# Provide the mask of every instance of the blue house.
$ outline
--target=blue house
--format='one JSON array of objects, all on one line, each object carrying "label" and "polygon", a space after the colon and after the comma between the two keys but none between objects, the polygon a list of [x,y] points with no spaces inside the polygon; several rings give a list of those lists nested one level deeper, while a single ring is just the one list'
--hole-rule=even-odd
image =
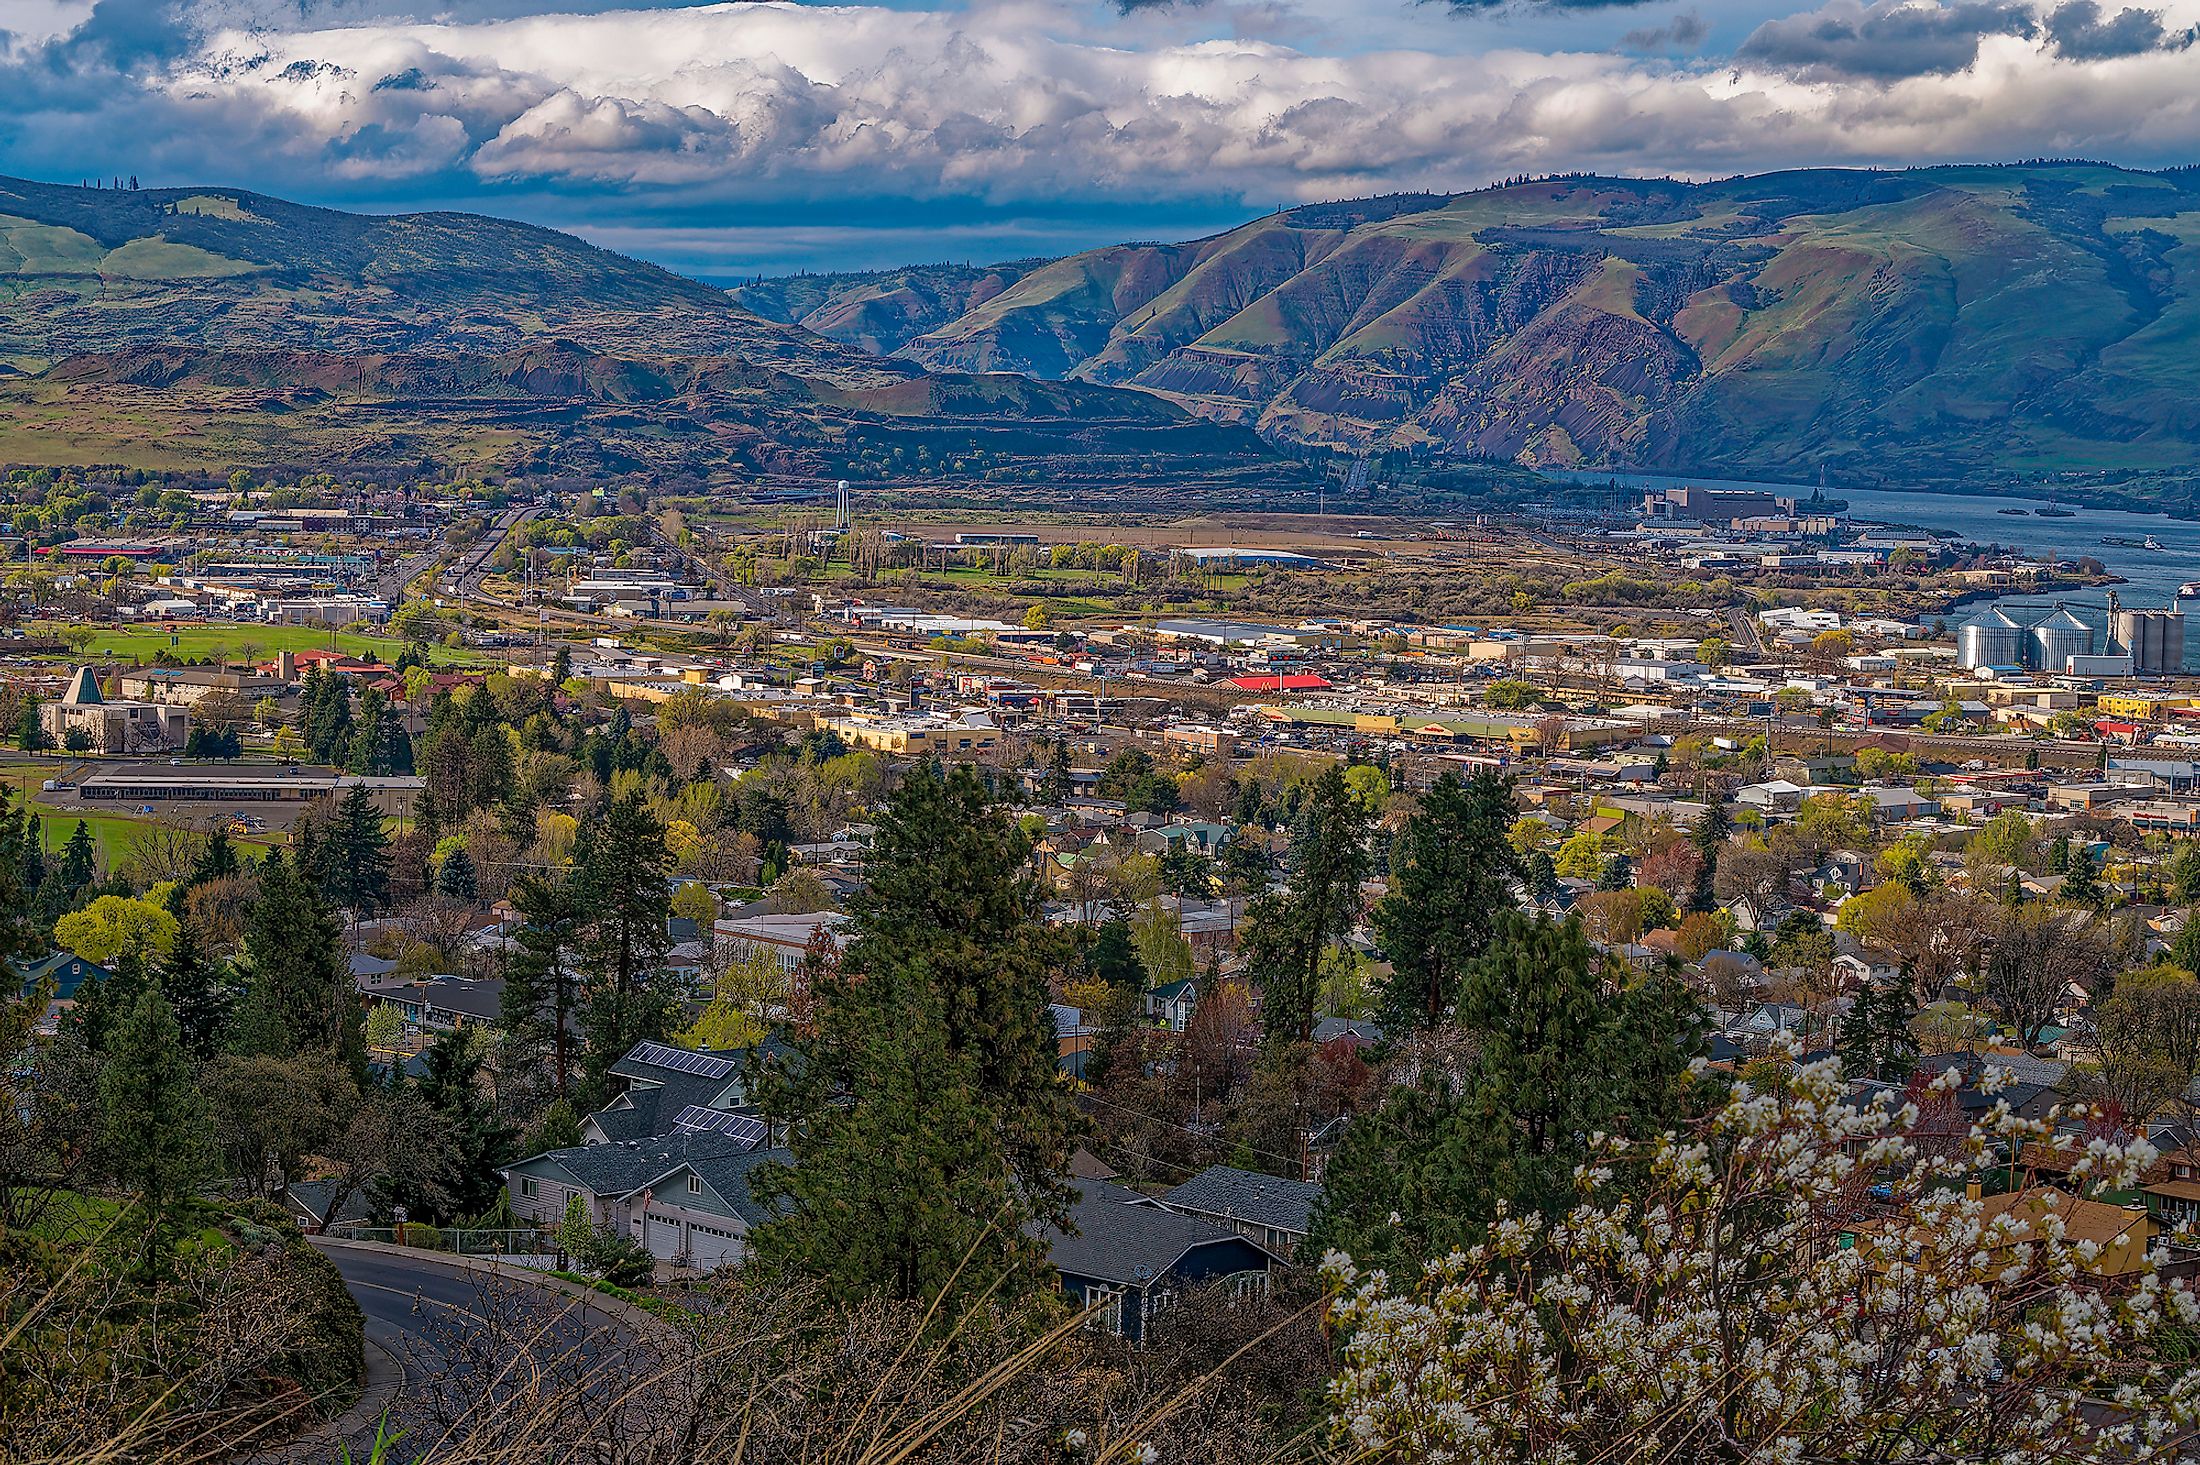
[{"label": "blue house", "polygon": [[1280,1262],[1274,1253],[1240,1234],[1164,1208],[1132,1190],[1105,1181],[1074,1180],[1078,1198],[1068,1215],[1072,1231],[1037,1231],[1049,1246],[1049,1259],[1072,1303],[1096,1309],[1094,1324],[1134,1342],[1144,1340],[1151,1319],[1192,1287],[1211,1285],[1266,1291],[1271,1267]]},{"label": "blue house", "polygon": [[26,996],[42,981],[50,978],[54,984],[54,1001],[73,1003],[84,983],[104,981],[110,974],[107,968],[65,951],[57,951],[35,961],[15,961],[8,965],[21,979],[21,990]]}]

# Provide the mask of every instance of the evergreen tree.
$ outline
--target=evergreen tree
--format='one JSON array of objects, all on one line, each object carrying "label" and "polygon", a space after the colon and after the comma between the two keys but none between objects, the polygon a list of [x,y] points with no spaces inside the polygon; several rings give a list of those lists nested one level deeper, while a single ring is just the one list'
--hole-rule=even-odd
[{"label": "evergreen tree", "polygon": [[436,893],[452,899],[470,902],[478,900],[478,879],[471,859],[463,846],[457,846],[447,854],[438,869],[435,884]]},{"label": "evergreen tree", "polygon": [[1628,890],[1633,886],[1633,871],[1631,862],[1625,853],[1614,853],[1604,863],[1599,873],[1596,885],[1598,891],[1612,892]]},{"label": "evergreen tree", "polygon": [[1920,1049],[1910,1024],[1916,1012],[1912,983],[1907,977],[1889,983],[1867,983],[1857,994],[1837,1030],[1837,1049],[1847,1075],[1893,1083],[1906,1082],[1914,1068]]},{"label": "evergreen tree", "polygon": [[759,1070],[756,1088],[767,1116],[789,1134],[794,1163],[760,1169],[753,1185],[784,1213],[756,1233],[761,1258],[820,1278],[834,1297],[934,1298],[955,1282],[965,1294],[1000,1286],[1005,1297],[1044,1285],[1045,1245],[1033,1232],[1063,1219],[1070,1195],[1063,1173],[1080,1118],[1059,1073],[1047,1005],[1050,975],[1063,954],[1062,937],[1044,922],[1042,893],[1028,868],[1028,841],[965,767],[943,779],[921,771],[907,778],[881,816],[868,864],[871,885],[850,902],[852,940],[842,961],[813,977],[814,1030],[796,1038],[794,1060]]},{"label": "evergreen tree", "polygon": [[1539,901],[1552,899],[1561,889],[1553,858],[1545,849],[1533,849],[1523,859],[1523,880],[1532,896]]},{"label": "evergreen tree", "polygon": [[96,877],[93,840],[87,822],[81,819],[63,848],[61,861],[54,874],[54,880],[65,897],[71,900],[92,885]]},{"label": "evergreen tree", "polygon": [[1148,974],[1135,946],[1130,922],[1115,917],[1101,923],[1084,950],[1082,965],[1088,977],[1133,990],[1143,991],[1149,983]]},{"label": "evergreen tree", "polygon": [[2107,904],[2107,893],[2099,882],[2099,868],[2089,851],[2083,848],[2072,848],[2069,854],[2066,874],[2057,895],[2071,904],[2097,909]]},{"label": "evergreen tree", "polygon": [[2169,952],[2170,959],[2181,968],[2200,976],[2200,907],[2187,907],[2183,921]]},{"label": "evergreen tree", "polygon": [[1457,1075],[1428,1064],[1414,1085],[1392,1090],[1374,1115],[1354,1121],[1328,1168],[1310,1247],[1340,1246],[1363,1265],[1407,1266],[1480,1240],[1500,1205],[1557,1217],[1573,1203],[1573,1169],[1588,1158],[1587,1137],[1599,1131],[1648,1137],[1685,1119],[1690,1092],[1689,1064],[1702,1048],[1701,1008],[1681,985],[1662,976],[1635,982],[1592,950],[1577,921],[1528,920],[1509,912],[1500,918],[1487,950],[1467,967],[1461,986],[1456,1019],[1474,1059]]},{"label": "evergreen tree", "polygon": [[424,1071],[418,1081],[419,1097],[446,1121],[455,1152],[453,1174],[444,1182],[452,1212],[461,1217],[478,1215],[494,1207],[504,1182],[498,1167],[513,1139],[514,1130],[502,1122],[483,1085],[483,1062],[468,1030],[453,1029],[440,1034],[423,1053]]},{"label": "evergreen tree", "polygon": [[1263,994],[1264,1040],[1271,1045],[1309,1042],[1316,1015],[1324,962],[1333,945],[1349,933],[1360,912],[1360,884],[1369,862],[1363,843],[1369,816],[1346,782],[1341,766],[1332,765],[1317,782],[1294,831],[1287,888],[1261,896],[1248,911],[1247,967]]},{"label": "evergreen tree", "polygon": [[298,1048],[325,1051],[363,1071],[365,1061],[363,1020],[342,942],[340,928],[322,893],[276,850],[260,864],[260,894],[252,909],[244,945],[249,969],[247,1010],[257,996],[265,1011],[251,1015],[255,1037],[262,1042],[275,1030]]},{"label": "evergreen tree", "polygon": [[1508,881],[1520,873],[1518,859],[1506,836],[1512,813],[1512,781],[1487,770],[1464,782],[1446,772],[1430,789],[1398,838],[1389,893],[1375,908],[1372,925],[1394,970],[1382,994],[1381,1018],[1388,1030],[1432,1029],[1441,1023],[1456,1001],[1464,968],[1487,947],[1495,917],[1510,904]]},{"label": "evergreen tree", "polygon": [[218,826],[209,837],[184,884],[189,887],[232,876],[239,872],[240,864],[226,827]]},{"label": "evergreen tree", "polygon": [[1723,804],[1714,800],[1696,826],[1693,839],[1699,859],[1694,882],[1685,908],[1688,913],[1710,913],[1717,908],[1715,884],[1719,853],[1728,830],[1728,820]]},{"label": "evergreen tree", "polygon": [[670,1029],[681,996],[661,968],[669,944],[669,895],[664,830],[647,808],[639,791],[614,799],[603,813],[582,823],[575,850],[576,879],[587,920],[581,947],[589,980],[584,1015],[591,1085],[601,1086],[606,1071],[638,1041],[663,1037]]},{"label": "evergreen tree", "polygon": [[177,938],[159,972],[159,983],[173,1010],[187,1050],[199,1061],[210,1057],[219,1047],[229,1019],[230,1000],[219,963],[208,959],[199,946],[197,934],[190,920],[179,921]]},{"label": "evergreen tree", "polygon": [[116,1029],[111,1054],[98,1079],[99,1113],[108,1168],[116,1181],[136,1195],[156,1242],[163,1221],[208,1171],[207,1118],[174,1014],[156,986],[146,988]]},{"label": "evergreen tree", "polygon": [[19,749],[28,752],[42,751],[52,746],[51,740],[45,732],[40,714],[40,699],[35,694],[26,696],[23,700],[14,731]]},{"label": "evergreen tree", "polygon": [[87,982],[80,988],[72,1017],[80,1039],[88,1050],[103,1057],[111,1053],[111,1046],[141,997],[153,982],[143,949],[133,944],[113,958],[106,976]]},{"label": "evergreen tree", "polygon": [[577,879],[528,875],[516,883],[510,896],[522,922],[506,962],[506,984],[501,1000],[499,1024],[520,1050],[546,1052],[551,1060],[553,1091],[562,1102],[571,1093],[584,985],[576,962],[586,913]]},{"label": "evergreen tree", "polygon": [[318,762],[341,765],[348,757],[354,732],[349,682],[317,665],[309,671],[302,688],[300,706],[300,735]]},{"label": "evergreen tree", "polygon": [[389,839],[365,783],[353,783],[345,795],[326,837],[329,894],[337,903],[356,912],[367,913],[385,908],[389,904],[390,878]]}]

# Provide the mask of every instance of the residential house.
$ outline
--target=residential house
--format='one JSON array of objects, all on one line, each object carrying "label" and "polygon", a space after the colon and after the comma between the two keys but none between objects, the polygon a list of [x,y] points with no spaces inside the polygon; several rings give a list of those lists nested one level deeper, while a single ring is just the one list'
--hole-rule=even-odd
[{"label": "residential house", "polygon": [[641,1042],[608,1069],[608,1076],[624,1088],[601,1109],[589,1115],[582,1125],[584,1143],[599,1144],[659,1137],[681,1132],[723,1128],[729,1116],[753,1116],[756,1110],[747,1089],[746,1068],[752,1053],[765,1062],[776,1060],[786,1051],[777,1039],[768,1038],[757,1049],[714,1052],[691,1050],[653,1042]]},{"label": "residential house", "polygon": [[1277,1255],[1244,1235],[1169,1209],[1130,1189],[1104,1181],[1072,1180],[1078,1197],[1069,1210],[1070,1231],[1034,1226],[1033,1233],[1048,1244],[1050,1261],[1072,1303],[1095,1310],[1094,1325],[1133,1342],[1144,1341],[1152,1319],[1193,1286],[1215,1285],[1265,1292]]},{"label": "residential house", "polygon": [[576,1196],[588,1221],[632,1238],[660,1261],[707,1270],[742,1259],[750,1232],[770,1218],[768,1210],[750,1189],[750,1179],[759,1165],[788,1159],[787,1151],[762,1148],[763,1122],[744,1117],[716,1131],[688,1132],[553,1150],[524,1158],[504,1169],[511,1212],[522,1222],[556,1226]]},{"label": "residential house", "polygon": [[1321,1191],[1320,1185],[1216,1164],[1163,1194],[1156,1203],[1165,1208],[1230,1230],[1287,1259],[1306,1238]]},{"label": "residential house", "polygon": [[1151,990],[1146,994],[1145,1008],[1148,1018],[1176,1032],[1184,1032],[1198,999],[1198,979],[1182,979]]}]

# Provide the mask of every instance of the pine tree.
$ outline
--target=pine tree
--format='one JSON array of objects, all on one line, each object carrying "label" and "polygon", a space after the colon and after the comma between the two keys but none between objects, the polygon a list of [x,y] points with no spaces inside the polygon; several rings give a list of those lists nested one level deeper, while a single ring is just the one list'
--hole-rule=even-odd
[{"label": "pine tree", "polygon": [[218,1049],[229,1020],[230,999],[219,963],[208,960],[199,945],[196,931],[190,920],[179,921],[177,938],[159,972],[159,983],[173,1010],[187,1050],[198,1060],[207,1059]]},{"label": "pine tree", "polygon": [[1472,1062],[1457,1075],[1426,1064],[1414,1086],[1393,1089],[1374,1114],[1354,1121],[1329,1166],[1310,1247],[1341,1246],[1363,1265],[1406,1266],[1480,1240],[1501,1205],[1556,1217],[1573,1204],[1573,1169],[1587,1159],[1587,1136],[1599,1132],[1654,1136],[1686,1118],[1691,1088],[1688,1066],[1703,1046],[1701,1009],[1684,987],[1661,976],[1634,982],[1592,949],[1576,921],[1527,920],[1509,911],[1498,920],[1488,949],[1466,967],[1456,1017]]},{"label": "pine tree", "polygon": [[330,894],[337,903],[362,914],[385,908],[389,903],[390,877],[389,839],[365,783],[353,783],[342,800],[326,839]]},{"label": "pine tree", "polygon": [[96,877],[93,840],[86,821],[80,820],[64,847],[60,864],[53,876],[64,896],[71,900],[92,885]]},{"label": "pine tree", "polygon": [[1715,883],[1719,853],[1728,830],[1728,820],[1723,804],[1714,800],[1697,824],[1693,838],[1699,859],[1694,882],[1685,908],[1687,912],[1708,914],[1717,908]]},{"label": "pine tree", "polygon": [[1363,842],[1369,816],[1346,782],[1341,767],[1333,765],[1317,780],[1292,837],[1289,879],[1285,890],[1262,895],[1248,910],[1247,966],[1263,995],[1264,1040],[1271,1045],[1310,1042],[1318,1003],[1324,961],[1334,944],[1350,932],[1360,910],[1360,883],[1369,865]]},{"label": "pine tree", "polygon": [[239,873],[240,864],[226,827],[218,826],[211,835],[194,863],[185,885],[193,886],[228,877]]},{"label": "pine tree", "polygon": [[1487,947],[1496,915],[1510,905],[1508,881],[1521,873],[1517,857],[1506,836],[1512,813],[1512,782],[1489,771],[1463,782],[1449,772],[1436,780],[1398,838],[1388,895],[1374,909],[1372,925],[1394,969],[1382,995],[1382,1019],[1389,1030],[1435,1029],[1456,1002],[1464,968]]},{"label": "pine tree", "polygon": [[269,1016],[296,1047],[325,1051],[361,1070],[364,1066],[363,1019],[342,944],[340,928],[319,890],[276,850],[261,863],[259,897],[252,909],[244,948],[250,971],[248,994],[264,1001],[267,1013],[254,1017],[254,1027],[264,1040]]},{"label": "pine tree", "polygon": [[498,1167],[512,1141],[515,1132],[499,1118],[482,1082],[483,1062],[468,1030],[453,1029],[440,1034],[423,1053],[424,1071],[418,1081],[418,1092],[423,1101],[446,1120],[455,1150],[454,1173],[445,1184],[453,1211],[460,1216],[477,1215],[494,1207],[504,1182]]},{"label": "pine tree", "polygon": [[478,881],[472,861],[463,846],[457,846],[447,854],[438,869],[435,882],[437,893],[452,899],[472,902],[478,899]]},{"label": "pine tree", "polygon": [[83,984],[72,1017],[81,1041],[93,1054],[108,1055],[128,1017],[135,1011],[139,999],[153,983],[144,952],[134,944],[116,955],[105,976]]},{"label": "pine tree", "polygon": [[1848,1076],[1897,1083],[1905,1082],[1914,1068],[1920,1049],[1910,1024],[1916,1012],[1912,982],[1906,978],[1888,983],[1867,983],[1856,995],[1837,1028],[1837,1050]]},{"label": "pine tree", "polygon": [[209,1164],[206,1115],[174,1014],[156,986],[143,991],[116,1030],[112,1052],[99,1077],[99,1108],[108,1168],[117,1181],[136,1195],[156,1242],[163,1221],[206,1172]]},{"label": "pine tree", "polygon": [[521,1049],[546,1051],[550,1057],[554,1094],[563,1101],[571,1092],[584,987],[577,962],[586,911],[576,879],[528,875],[515,884],[510,898],[522,921],[507,961],[499,1024]]},{"label": "pine tree", "polygon": [[1045,1247],[1029,1230],[1061,1221],[1069,1198],[1063,1171],[1080,1119],[1059,1073],[1047,1005],[1050,975],[1066,954],[1061,936],[1044,923],[1042,895],[1028,868],[1028,843],[967,768],[943,778],[919,771],[909,775],[881,816],[868,865],[872,883],[850,903],[852,938],[842,961],[813,978],[814,1032],[796,1039],[794,1060],[759,1071],[756,1090],[769,1119],[789,1132],[794,1163],[761,1169],[754,1185],[786,1211],[756,1234],[760,1257],[820,1278],[835,1297],[936,1298],[962,1267],[957,1287],[970,1294],[1000,1284],[1008,1296],[1042,1285]]},{"label": "pine tree", "polygon": [[663,830],[636,791],[613,800],[603,814],[584,822],[575,844],[576,879],[587,920],[581,950],[590,977],[584,1014],[591,1084],[601,1086],[606,1070],[638,1042],[666,1035],[680,999],[660,965],[669,946],[669,891],[665,876],[668,861]]}]

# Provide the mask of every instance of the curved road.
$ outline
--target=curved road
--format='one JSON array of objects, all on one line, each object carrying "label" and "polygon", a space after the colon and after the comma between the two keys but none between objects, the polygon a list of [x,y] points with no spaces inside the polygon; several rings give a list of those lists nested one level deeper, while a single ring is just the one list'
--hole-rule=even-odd
[{"label": "curved road", "polygon": [[427,1447],[482,1394],[505,1399],[528,1397],[530,1389],[617,1393],[638,1374],[655,1371],[654,1350],[623,1306],[513,1266],[462,1263],[419,1252],[314,1239],[336,1266],[364,1316],[367,1385],[358,1406],[323,1429],[258,1457],[255,1465],[339,1459],[338,1443],[365,1460],[385,1408],[393,1427],[406,1429],[404,1459]]}]

